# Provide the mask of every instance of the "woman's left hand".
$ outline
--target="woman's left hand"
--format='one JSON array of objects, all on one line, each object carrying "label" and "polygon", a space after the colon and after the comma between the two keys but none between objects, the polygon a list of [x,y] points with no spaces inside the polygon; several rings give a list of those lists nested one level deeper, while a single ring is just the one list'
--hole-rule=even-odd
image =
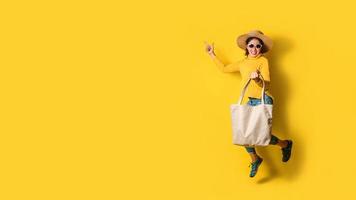
[{"label": "woman's left hand", "polygon": [[261,73],[257,70],[258,71],[253,72],[250,74],[250,78],[256,81],[259,79],[259,74]]}]

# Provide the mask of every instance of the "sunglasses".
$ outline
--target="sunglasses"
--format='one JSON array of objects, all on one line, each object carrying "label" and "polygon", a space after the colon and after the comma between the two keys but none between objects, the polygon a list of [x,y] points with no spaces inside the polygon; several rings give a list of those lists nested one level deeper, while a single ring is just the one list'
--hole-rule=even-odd
[{"label": "sunglasses", "polygon": [[[253,48],[256,46],[253,44],[249,44],[248,46],[249,48]],[[256,47],[258,49],[259,49],[263,46],[261,44],[257,44]]]}]

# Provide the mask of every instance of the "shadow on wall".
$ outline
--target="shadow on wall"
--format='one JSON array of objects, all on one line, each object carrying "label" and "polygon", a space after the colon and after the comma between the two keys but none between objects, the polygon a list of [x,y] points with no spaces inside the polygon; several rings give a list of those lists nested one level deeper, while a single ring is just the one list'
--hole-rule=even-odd
[{"label": "shadow on wall", "polygon": [[[304,147],[303,142],[294,131],[289,128],[289,124],[291,121],[287,119],[287,103],[290,95],[294,89],[289,87],[287,77],[281,72],[281,68],[287,68],[279,63],[287,56],[289,51],[293,48],[293,44],[288,38],[277,36],[272,38],[274,42],[274,46],[272,50],[265,55],[269,61],[271,80],[271,86],[270,90],[275,99],[273,111],[273,134],[282,139],[293,139],[293,146],[292,155],[290,159],[286,164],[281,161],[282,154],[279,146],[257,147],[258,152],[264,159],[264,167],[261,169],[267,169],[267,175],[258,180],[257,183],[265,183],[275,178],[280,177],[291,181],[298,177],[302,172],[301,170],[304,159],[305,145]],[[275,148],[278,149],[279,156],[273,155],[276,151],[271,152],[271,148]]]}]

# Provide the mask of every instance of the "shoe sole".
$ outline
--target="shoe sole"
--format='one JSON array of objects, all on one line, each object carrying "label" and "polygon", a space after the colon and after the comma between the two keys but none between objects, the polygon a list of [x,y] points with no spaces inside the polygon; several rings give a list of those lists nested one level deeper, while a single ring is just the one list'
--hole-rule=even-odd
[{"label": "shoe sole", "polygon": [[292,148],[293,144],[292,140],[288,141],[290,142],[290,155],[287,160],[283,161],[282,159],[282,162],[288,162],[289,161],[292,154]]}]

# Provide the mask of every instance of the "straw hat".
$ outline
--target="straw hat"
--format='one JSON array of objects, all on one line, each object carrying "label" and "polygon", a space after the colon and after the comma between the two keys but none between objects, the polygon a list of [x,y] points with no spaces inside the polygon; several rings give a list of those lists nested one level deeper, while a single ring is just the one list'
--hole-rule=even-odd
[{"label": "straw hat", "polygon": [[253,30],[245,34],[238,36],[237,41],[237,45],[241,48],[245,50],[246,48],[246,40],[251,37],[255,37],[260,39],[262,40],[264,44],[265,52],[269,51],[272,47],[273,46],[273,42],[272,39],[263,34],[264,33],[259,30]]}]

